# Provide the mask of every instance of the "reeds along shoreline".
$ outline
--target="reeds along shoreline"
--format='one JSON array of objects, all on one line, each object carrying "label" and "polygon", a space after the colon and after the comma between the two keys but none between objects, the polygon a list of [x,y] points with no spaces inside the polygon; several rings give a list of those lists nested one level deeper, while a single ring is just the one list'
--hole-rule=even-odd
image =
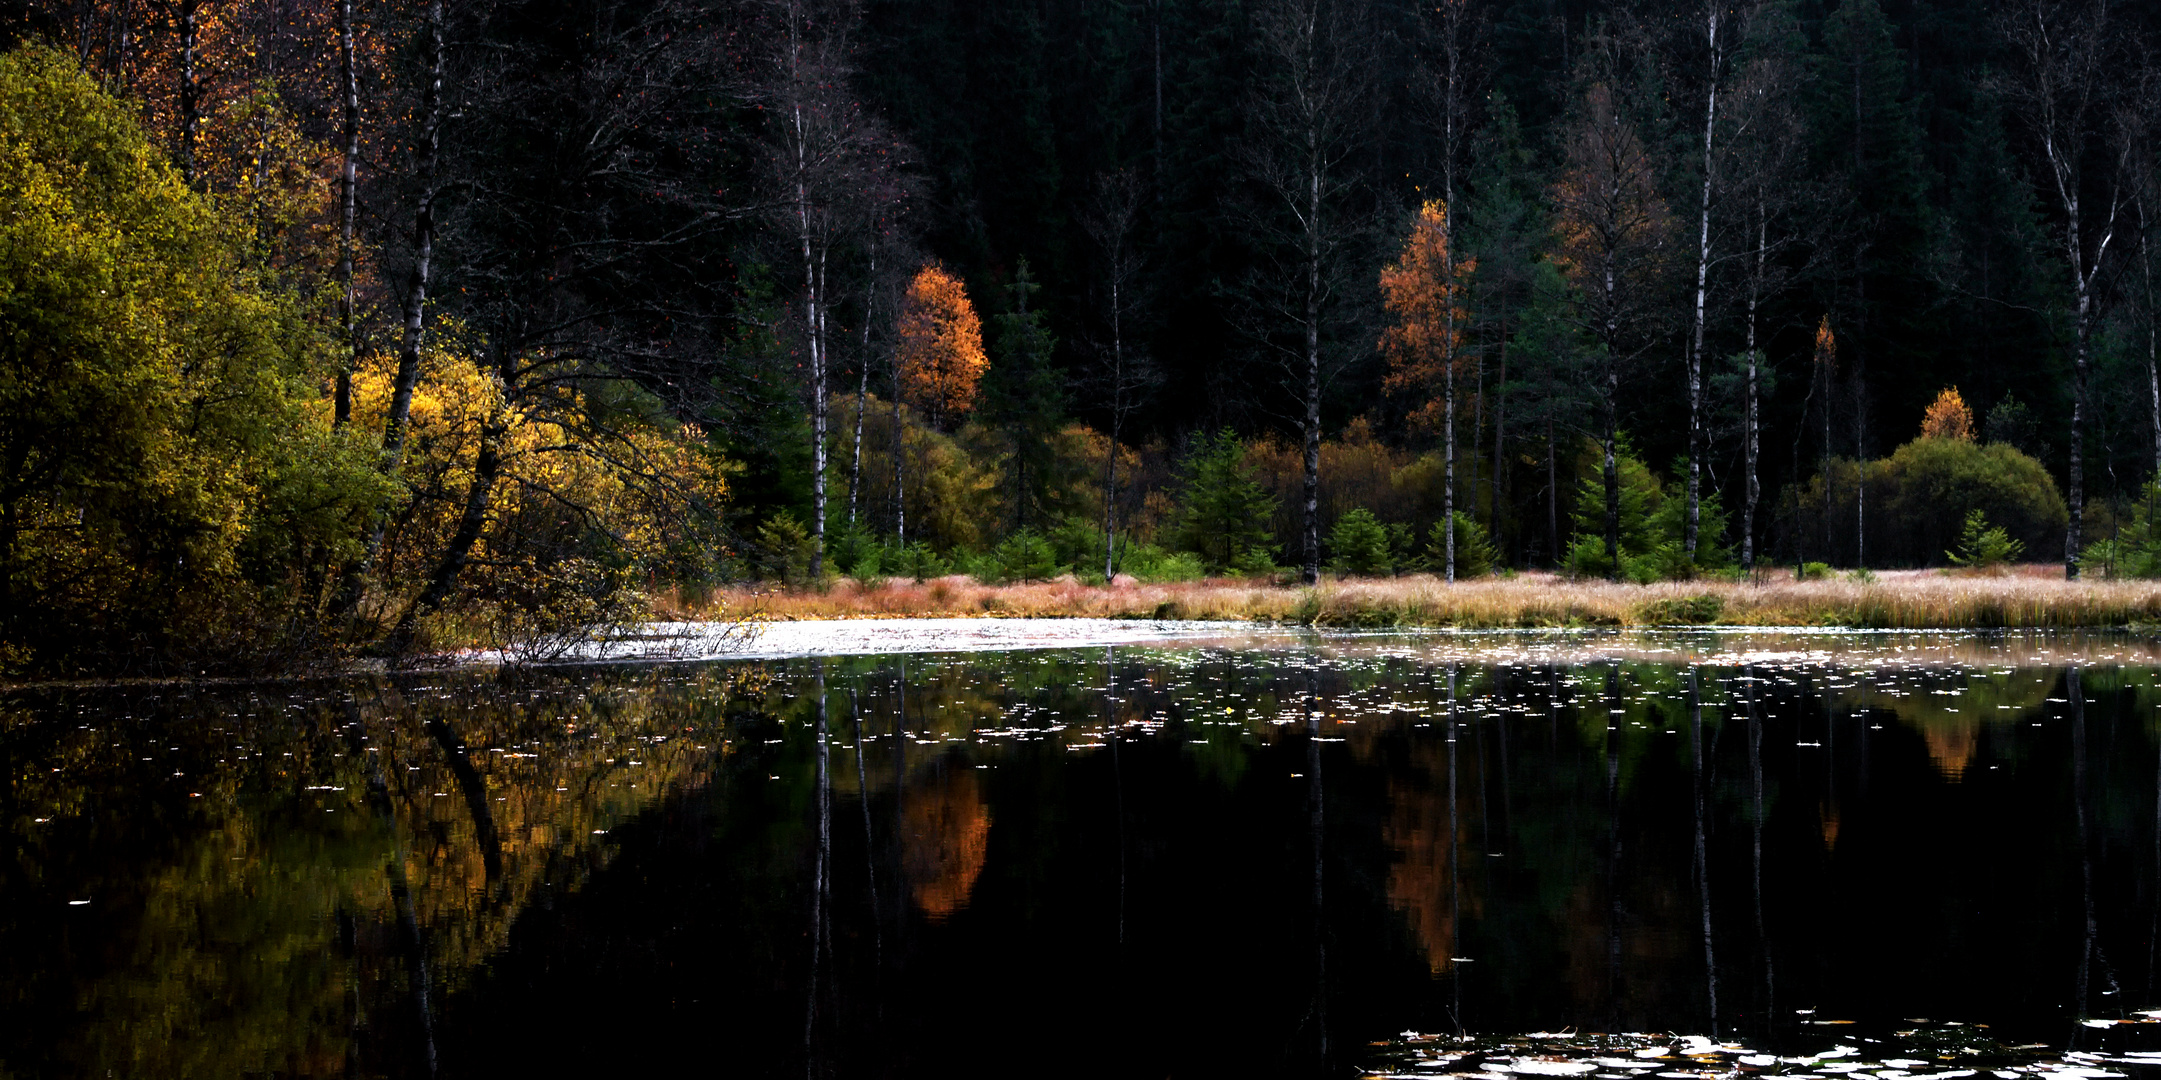
[{"label": "reeds along shoreline", "polygon": [[663,604],[662,615],[693,618],[716,612],[775,620],[934,617],[1067,617],[1244,621],[1315,626],[1509,628],[1686,625],[1814,626],[1893,629],[1994,628],[2161,627],[2161,581],[2065,580],[2026,573],[1995,576],[1956,576],[1927,572],[1893,572],[1871,580],[1696,581],[1635,585],[1534,574],[1448,583],[1431,576],[1329,580],[1311,588],[1226,579],[1182,583],[1087,585],[1068,580],[988,586],[963,576],[864,584],[843,578],[822,589],[779,590],[733,589],[718,591],[701,603]]}]

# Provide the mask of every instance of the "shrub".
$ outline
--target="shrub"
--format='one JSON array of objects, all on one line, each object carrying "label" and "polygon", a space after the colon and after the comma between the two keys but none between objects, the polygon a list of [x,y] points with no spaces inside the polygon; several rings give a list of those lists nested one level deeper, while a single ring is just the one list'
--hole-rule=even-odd
[{"label": "shrub", "polygon": [[1189,552],[1169,553],[1153,545],[1138,545],[1126,551],[1121,561],[1121,571],[1143,582],[1176,582],[1197,580],[1204,576],[1205,570],[1198,556]]},{"label": "shrub", "polygon": [[[1960,540],[1963,523],[1977,510],[2026,551],[2042,555],[2058,550],[2069,514],[2053,480],[2040,462],[2010,445],[1945,438],[1920,438],[1898,448],[1889,458],[1868,463],[1869,561],[1881,565],[1929,565],[1939,563]],[[1802,518],[1818,514],[1822,501],[1820,476],[1803,498]],[[1835,535],[1853,536],[1851,498],[1840,498],[1844,522],[1832,522]],[[1851,493],[1851,464],[1844,490]]]},{"label": "shrub", "polygon": [[[1456,574],[1459,579],[1485,576],[1492,573],[1498,561],[1497,552],[1485,529],[1463,511],[1454,511]],[[1430,528],[1422,559],[1426,568],[1435,572],[1446,572],[1446,537],[1443,522],[1435,522]]]},{"label": "shrub", "polygon": [[944,576],[952,571],[952,563],[926,544],[919,541],[902,547],[887,547],[881,555],[881,563],[888,572],[904,575],[917,581]]},{"label": "shrub", "polygon": [[313,601],[306,565],[334,565],[359,556],[366,519],[394,492],[374,466],[374,446],[333,430],[326,409],[314,407],[311,388],[328,382],[327,341],[308,320],[304,298],[253,262],[254,225],[186,184],[137,121],[135,105],[110,96],[66,54],[28,45],[0,57],[0,359],[0,654],[55,667],[138,648],[154,655],[210,652],[209,662],[231,661],[234,651],[267,644]]},{"label": "shrub", "polygon": [[2023,543],[2009,537],[2003,528],[1989,526],[1982,511],[1975,509],[1966,514],[1957,550],[1945,552],[1949,560],[1955,565],[1980,569],[1994,568],[2018,560],[2024,549]]},{"label": "shrub", "polygon": [[1331,555],[1330,568],[1338,573],[1372,576],[1392,574],[1393,569],[1388,530],[1369,510],[1358,508],[1344,513],[1330,530],[1328,544]]},{"label": "shrub", "polygon": [[791,587],[808,584],[813,558],[816,552],[816,541],[805,526],[790,512],[779,511],[757,528],[755,538],[758,568],[765,579],[781,582]]},{"label": "shrub", "polygon": [[990,554],[986,573],[980,574],[984,579],[1005,582],[1015,581],[1046,580],[1057,576],[1064,571],[1050,544],[1033,530],[1024,529],[1003,540]]},{"label": "shrub", "polygon": [[1202,439],[1181,465],[1180,511],[1172,530],[1174,547],[1197,554],[1205,567],[1214,572],[1252,563],[1254,551],[1268,552],[1271,538],[1266,525],[1276,510],[1276,499],[1266,492],[1243,463],[1244,449],[1233,432],[1228,429]]},{"label": "shrub", "polygon": [[[1703,571],[1731,565],[1733,553],[1721,542],[1726,530],[1726,516],[1716,492],[1703,492],[1698,503],[1699,536],[1696,557],[1691,561],[1685,547],[1687,501],[1685,484],[1666,485],[1640,461],[1624,451],[1617,454],[1616,466],[1620,482],[1618,519],[1621,563],[1618,573],[1606,553],[1604,542],[1605,491],[1601,477],[1602,464],[1594,460],[1583,472],[1587,479],[1580,485],[1571,515],[1575,533],[1564,564],[1574,576],[1608,576],[1639,582],[1695,578]],[[1686,459],[1676,462],[1676,471],[1686,471]]]},{"label": "shrub", "polygon": [[1645,604],[1637,613],[1637,621],[1655,625],[1703,625],[1717,622],[1723,612],[1724,600],[1721,596],[1707,594],[1691,597],[1668,597]]}]

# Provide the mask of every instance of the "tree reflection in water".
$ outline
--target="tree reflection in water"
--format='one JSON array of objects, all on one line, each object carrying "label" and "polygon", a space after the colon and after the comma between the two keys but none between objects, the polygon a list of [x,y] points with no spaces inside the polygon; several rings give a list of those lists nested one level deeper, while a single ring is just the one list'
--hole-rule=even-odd
[{"label": "tree reflection in water", "polygon": [[[1012,1069],[1067,1075],[1341,1075],[1398,1032],[1687,1031],[1800,1050],[1910,1026],[1907,1016],[1988,1022],[1988,1036],[2115,1052],[2130,1035],[2077,1024],[2152,1006],[2161,798],[2161,764],[2156,670],[2135,664],[1976,655],[1723,656],[1712,650],[1481,665],[1446,643],[1365,636],[1264,652],[1155,648],[483,674],[227,687],[46,688],[1,698],[0,1065],[8,1075],[351,1076],[664,1073],[704,1046],[745,1074],[986,1076]],[[2134,991],[2112,961],[2144,953],[2149,974]]]}]

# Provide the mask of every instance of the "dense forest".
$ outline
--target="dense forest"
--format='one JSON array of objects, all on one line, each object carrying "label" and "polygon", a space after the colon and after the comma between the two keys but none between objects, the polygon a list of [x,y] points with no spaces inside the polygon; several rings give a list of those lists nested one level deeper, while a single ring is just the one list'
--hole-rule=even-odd
[{"label": "dense forest", "polygon": [[522,637],[635,616],[649,601],[733,580],[969,572],[989,577],[1508,571],[1533,567],[1647,580],[1815,563],[1852,567],[1941,564],[1973,512],[2006,550],[2105,573],[2161,572],[2153,512],[2161,453],[2155,257],[2161,8],[2128,0],[1784,0],[1602,4],[1562,0],[760,0],[4,0],[0,24],[0,532],[0,665],[10,670],[171,670]]}]

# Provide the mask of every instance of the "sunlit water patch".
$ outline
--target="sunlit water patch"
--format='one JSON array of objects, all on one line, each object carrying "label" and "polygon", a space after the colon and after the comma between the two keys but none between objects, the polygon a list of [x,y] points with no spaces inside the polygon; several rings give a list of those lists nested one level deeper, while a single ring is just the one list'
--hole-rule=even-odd
[{"label": "sunlit water patch", "polygon": [[2161,1059],[2155,948],[2161,915],[2161,689],[2151,642],[2126,636],[1723,633],[1325,635],[1273,633],[1228,642],[429,674],[308,684],[42,688],[0,698],[8,784],[0,801],[0,1075],[164,1076],[676,1075],[688,1060],[738,1075],[1197,1075],[1996,1076],[2137,1074]]}]

